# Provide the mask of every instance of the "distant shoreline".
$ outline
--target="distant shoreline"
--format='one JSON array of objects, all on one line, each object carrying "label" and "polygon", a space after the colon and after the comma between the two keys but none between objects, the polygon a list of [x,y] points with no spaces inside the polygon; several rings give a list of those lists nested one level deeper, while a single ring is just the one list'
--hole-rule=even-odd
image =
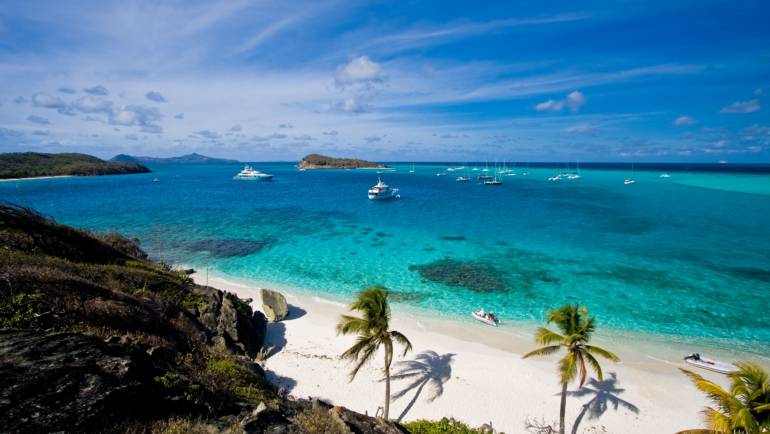
[{"label": "distant shoreline", "polygon": [[77,175],[56,175],[54,176],[44,176],[34,177],[12,178],[8,178],[0,179],[0,182],[11,182],[20,181],[37,180],[48,179],[65,178],[69,178]]}]

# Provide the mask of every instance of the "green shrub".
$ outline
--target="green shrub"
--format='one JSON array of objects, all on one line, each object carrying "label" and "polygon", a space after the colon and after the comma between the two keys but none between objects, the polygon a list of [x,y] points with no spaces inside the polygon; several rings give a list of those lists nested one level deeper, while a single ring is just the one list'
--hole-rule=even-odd
[{"label": "green shrub", "polygon": [[270,385],[266,384],[266,380],[250,370],[227,358],[212,359],[207,365],[204,374],[207,382],[213,390],[224,397],[228,404],[246,403],[255,405],[266,400],[269,396]]},{"label": "green shrub", "polygon": [[438,421],[433,421],[421,419],[407,423],[402,425],[409,433],[414,434],[478,434],[483,431],[469,427],[468,425],[453,418],[447,418],[445,417]]},{"label": "green shrub", "polygon": [[294,421],[301,430],[302,433],[311,434],[351,434],[350,430],[341,418],[331,410],[326,408],[317,402],[313,402],[312,407],[304,411],[295,417]]},{"label": "green shrub", "polygon": [[9,296],[3,295],[0,301],[0,328],[28,328],[35,327],[38,322],[37,312],[41,296],[37,293],[31,293],[21,292]]},{"label": "green shrub", "polygon": [[166,389],[169,395],[181,397],[186,401],[196,406],[206,405],[201,385],[193,383],[174,371],[168,372],[161,376],[154,377],[154,381]]}]

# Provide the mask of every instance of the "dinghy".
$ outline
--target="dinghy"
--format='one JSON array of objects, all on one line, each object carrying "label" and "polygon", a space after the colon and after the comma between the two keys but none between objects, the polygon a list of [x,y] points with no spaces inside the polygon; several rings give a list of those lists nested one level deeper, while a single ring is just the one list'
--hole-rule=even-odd
[{"label": "dinghy", "polygon": [[691,365],[723,374],[727,374],[738,371],[738,369],[734,364],[723,362],[716,360],[702,357],[697,353],[692,353],[691,355],[684,357],[685,362]]},{"label": "dinghy", "polygon": [[479,321],[491,326],[498,326],[499,321],[492,312],[487,313],[483,308],[481,310],[472,312],[472,317]]}]

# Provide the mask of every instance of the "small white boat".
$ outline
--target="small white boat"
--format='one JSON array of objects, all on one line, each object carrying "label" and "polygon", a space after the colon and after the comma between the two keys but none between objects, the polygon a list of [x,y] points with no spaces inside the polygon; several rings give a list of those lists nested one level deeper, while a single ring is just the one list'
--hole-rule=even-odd
[{"label": "small white boat", "polygon": [[374,186],[368,190],[368,198],[371,200],[380,200],[395,199],[400,198],[399,191],[397,188],[393,188],[382,182],[378,176],[378,183]]},{"label": "small white boat", "polygon": [[262,181],[269,181],[273,179],[273,175],[264,173],[254,169],[250,166],[246,165],[243,170],[238,173],[233,179],[241,180]]},{"label": "small white boat", "polygon": [[466,182],[470,181],[470,177],[464,176],[460,176],[456,178],[457,183],[458,182]]},{"label": "small white boat", "polygon": [[448,174],[440,172],[435,174],[437,175],[435,176],[445,176]]},{"label": "small white boat", "polygon": [[493,315],[495,314],[491,312],[487,313],[483,308],[478,311],[474,311],[471,313],[472,317],[479,321],[491,326],[497,327],[500,321]]},{"label": "small white boat", "polygon": [[671,176],[671,175],[667,173],[663,173],[658,177],[663,178],[670,178]]},{"label": "small white boat", "polygon": [[494,179],[493,176],[487,175],[479,175],[478,177],[477,175],[477,180],[481,180],[482,181],[486,180],[490,180]]},{"label": "small white boat", "polygon": [[484,181],[484,185],[493,186],[498,186],[503,184],[502,181],[495,179],[491,180]]},{"label": "small white boat", "polygon": [[636,181],[632,178],[629,178],[624,180],[624,185],[626,185],[635,184]]},{"label": "small white boat", "polygon": [[159,178],[155,178],[151,181],[154,182],[160,182],[160,179]]},{"label": "small white boat", "polygon": [[727,374],[738,371],[738,369],[734,364],[723,362],[713,359],[702,357],[697,353],[693,353],[688,356],[684,357],[685,362],[691,365],[723,374]]}]

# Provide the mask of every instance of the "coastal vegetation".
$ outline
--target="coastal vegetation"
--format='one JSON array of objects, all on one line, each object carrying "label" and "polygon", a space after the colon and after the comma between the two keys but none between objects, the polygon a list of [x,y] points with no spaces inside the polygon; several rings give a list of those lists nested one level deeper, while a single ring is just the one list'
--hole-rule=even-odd
[{"label": "coastal vegetation", "polygon": [[371,162],[365,160],[345,158],[338,158],[325,156],[318,154],[308,154],[298,163],[298,167],[302,169],[344,169],[367,168],[388,168],[388,166],[384,164]]},{"label": "coastal vegetation", "polygon": [[542,346],[524,355],[523,358],[552,355],[563,349],[567,352],[559,362],[559,381],[562,387],[561,393],[559,427],[559,434],[565,434],[565,420],[567,389],[569,383],[578,378],[580,388],[586,383],[588,367],[596,372],[599,382],[603,381],[603,374],[601,366],[595,356],[600,356],[614,362],[620,361],[615,354],[596,346],[588,345],[596,327],[594,318],[589,316],[587,308],[574,305],[565,305],[558,309],[550,310],[547,314],[547,322],[556,325],[560,333],[555,332],[545,327],[538,328],[535,334],[536,343]]},{"label": "coastal vegetation", "polygon": [[344,425],[349,432],[399,433],[395,425],[327,404],[300,399],[287,399],[267,380],[265,372],[254,360],[263,349],[267,319],[235,295],[193,283],[188,274],[149,260],[136,241],[114,234],[96,234],[62,225],[32,210],[0,202],[0,394],[0,412],[3,416],[3,432],[151,432],[156,433],[206,432],[303,432],[302,424],[318,413],[334,412],[338,426]]},{"label": "coastal vegetation", "polygon": [[727,390],[715,383],[689,370],[681,369],[693,382],[697,389],[706,395],[714,405],[703,409],[706,428],[682,431],[678,434],[702,434],[713,433],[736,434],[757,434],[770,432],[770,373],[758,365],[750,362],[740,362],[736,364],[738,370],[728,374],[731,386]]},{"label": "coastal vegetation", "polygon": [[123,174],[144,173],[151,172],[147,167],[135,162],[108,162],[89,155],[74,153],[63,153],[57,154],[26,152],[24,153],[8,153],[0,154],[0,179],[26,178],[52,176],[90,176]]},{"label": "coastal vegetation", "polygon": [[385,385],[385,397],[383,415],[383,419],[388,420],[390,399],[390,369],[393,357],[394,343],[397,343],[404,347],[403,356],[413,348],[409,340],[402,333],[390,329],[391,314],[388,299],[388,291],[384,288],[376,286],[364,290],[359,293],[356,300],[350,305],[349,309],[361,313],[361,317],[343,315],[337,327],[337,332],[344,335],[351,334],[357,334],[356,343],[343,353],[342,356],[356,363],[350,375],[351,381],[363,366],[372,359],[381,347],[384,351],[384,362],[383,369]]}]

